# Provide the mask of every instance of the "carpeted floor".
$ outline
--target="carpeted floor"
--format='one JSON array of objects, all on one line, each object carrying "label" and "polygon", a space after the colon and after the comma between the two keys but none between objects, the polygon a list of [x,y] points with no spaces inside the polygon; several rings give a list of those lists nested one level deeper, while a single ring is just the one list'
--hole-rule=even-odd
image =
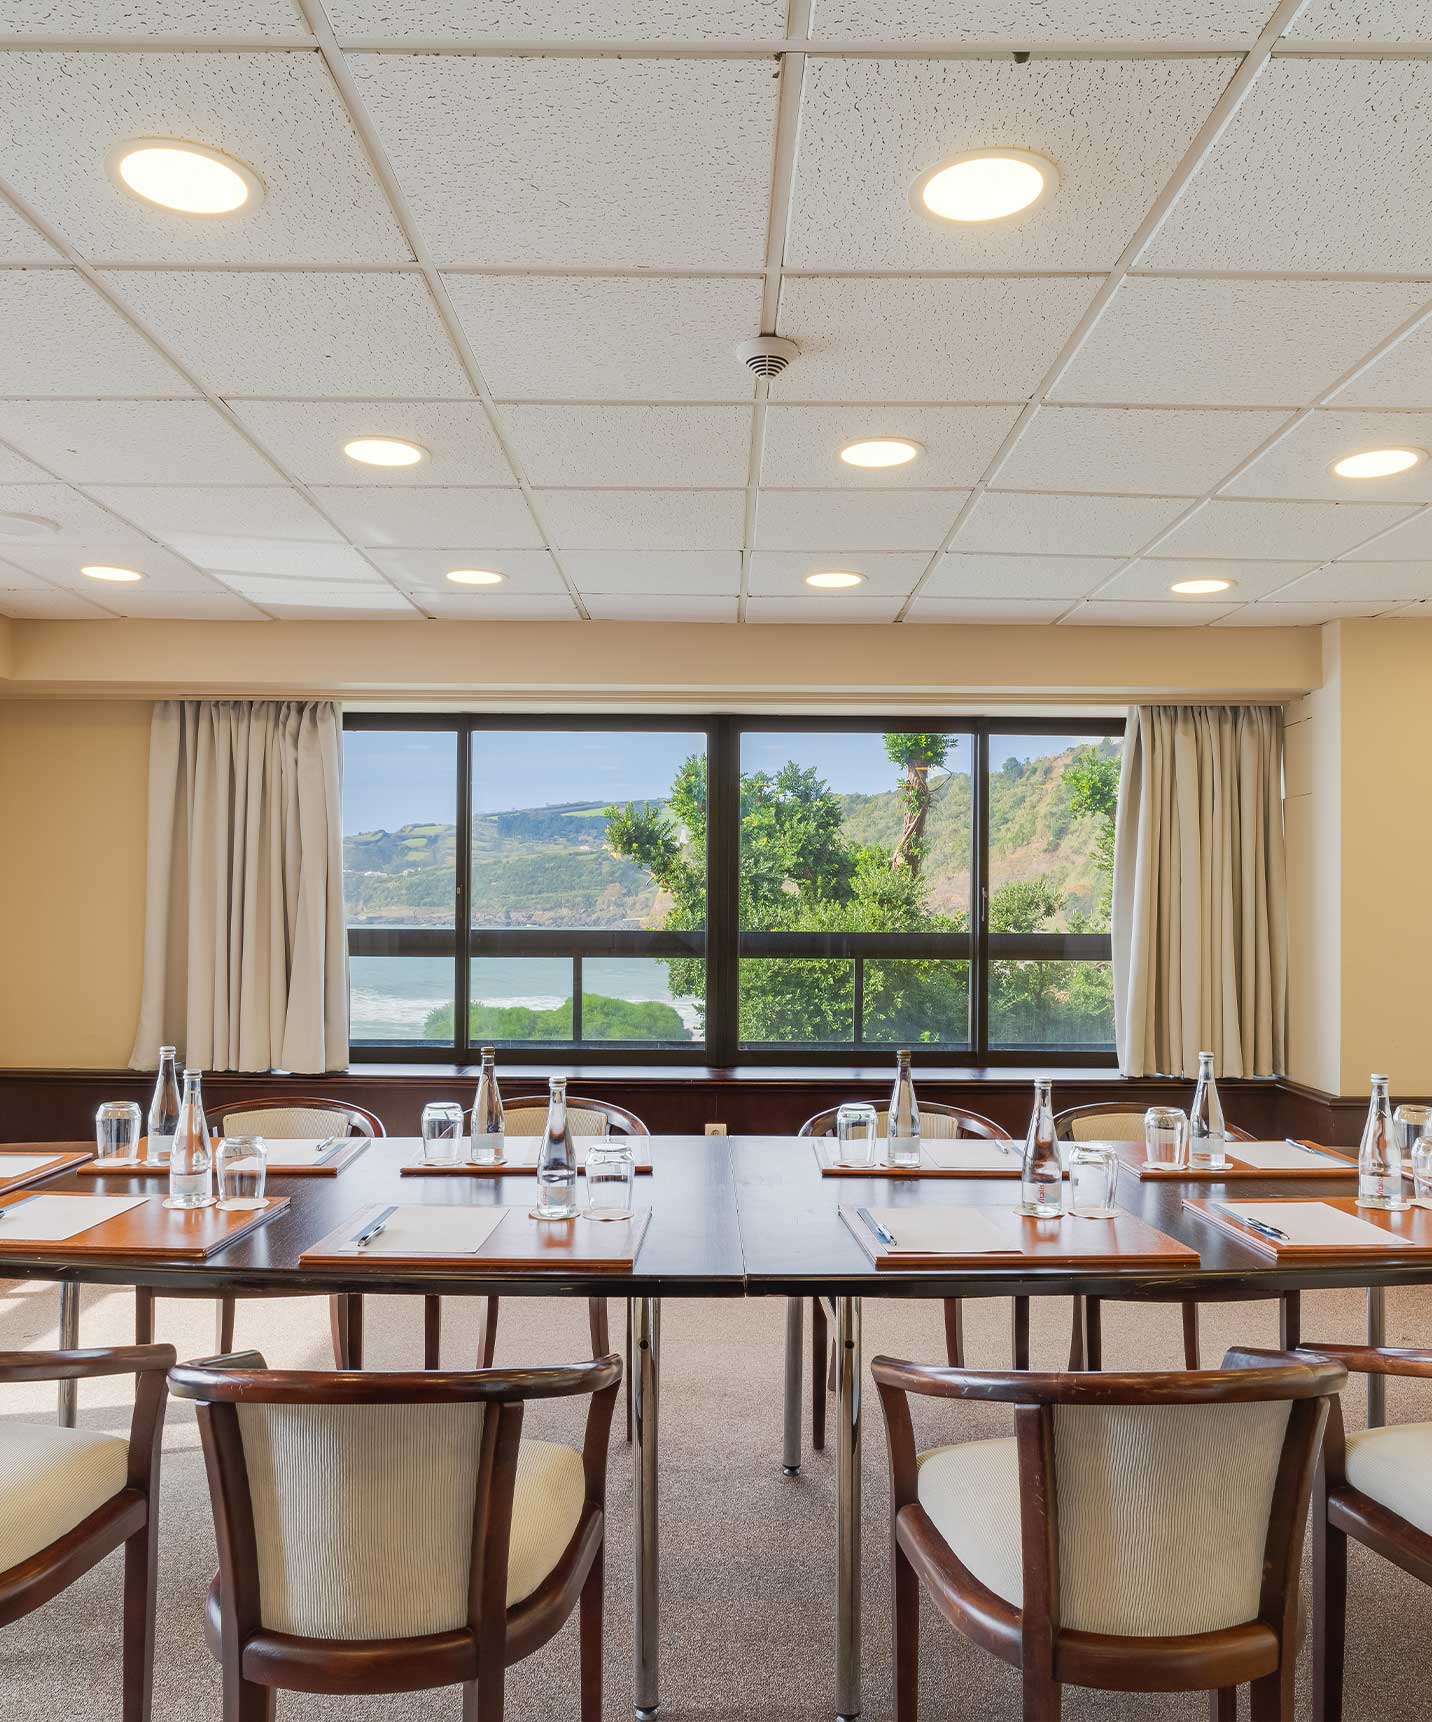
[{"label": "carpeted floor", "polygon": [[[832,1715],[834,1454],[809,1455],[800,1479],[784,1479],[779,1465],[782,1304],[779,1300],[671,1301],[665,1305],[662,1400],[663,1698],[672,1722],[829,1722]],[[42,1609],[0,1632],[0,1716],[7,1722],[118,1722],[119,1555]],[[215,1562],[209,1504],[192,1412],[173,1403],[166,1428],[155,1722],[199,1722],[219,1716],[219,1682],[199,1632],[199,1608]],[[1405,1722],[1432,1714],[1431,1594],[1380,1561],[1353,1551],[1348,1722]],[[948,1632],[926,1612],[922,1685],[925,1722],[956,1718],[992,1722],[1020,1715],[1015,1672]],[[874,1392],[867,1397],[865,1532],[865,1716],[889,1717],[885,1443]],[[613,1451],[607,1622],[607,1716],[630,1718],[631,1479],[619,1429]],[[241,1305],[237,1342],[260,1347],[274,1366],[327,1367],[327,1304],[318,1299]],[[497,1362],[555,1361],[584,1354],[587,1318],[580,1302],[506,1300]],[[509,1673],[508,1714],[513,1722],[555,1722],[575,1715],[576,1633],[572,1622],[549,1647]],[[415,1722],[459,1716],[456,1692],[362,1699],[281,1698],[282,1722]],[[1177,1312],[1105,1305],[1106,1365],[1178,1367]],[[866,1305],[866,1350],[937,1361],[943,1353],[938,1305],[872,1298]],[[57,1298],[54,1287],[0,1282],[0,1349],[54,1345]],[[1152,1697],[1068,1691],[1064,1717],[1129,1722],[1206,1717],[1202,1696]],[[372,1299],[368,1327],[372,1367],[407,1366],[421,1353],[417,1301]],[[1270,1346],[1277,1341],[1272,1304],[1216,1307],[1205,1314],[1205,1357],[1238,1340]],[[88,1288],[83,1303],[84,1343],[127,1343],[132,1335],[132,1293]],[[209,1305],[161,1301],[158,1330],[184,1357],[213,1349]],[[1303,1329],[1310,1337],[1357,1338],[1363,1320],[1359,1293],[1307,1297]],[[1007,1303],[967,1304],[970,1362],[995,1367],[1007,1361]],[[937,1407],[918,1429],[922,1445],[1007,1430],[997,1410]],[[1390,1297],[1389,1344],[1427,1341],[1432,1290]],[[128,1423],[121,1384],[101,1382],[81,1388],[81,1423],[121,1433]],[[1067,1339],[1067,1306],[1035,1304],[1035,1367],[1057,1367]],[[53,1389],[0,1388],[0,1419],[53,1416]],[[448,1303],[446,1362],[473,1354],[472,1309]],[[556,1406],[531,1411],[528,1432],[578,1440],[578,1419]],[[1394,1386],[1389,1411],[1394,1418],[1432,1416],[1432,1396]],[[1349,1397],[1349,1424],[1362,1420],[1361,1386]],[[1307,1668],[1301,1670],[1300,1718],[1309,1718]]]}]

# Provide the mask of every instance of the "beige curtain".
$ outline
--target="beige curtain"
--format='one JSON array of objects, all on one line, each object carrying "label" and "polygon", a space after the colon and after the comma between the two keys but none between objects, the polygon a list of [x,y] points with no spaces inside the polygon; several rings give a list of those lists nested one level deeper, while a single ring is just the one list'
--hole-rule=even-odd
[{"label": "beige curtain", "polygon": [[143,992],[131,1067],[154,1068],[160,1044],[175,1044],[188,1064],[207,1070],[320,1072],[343,1067],[348,1057],[347,949],[342,884],[340,707],[330,702],[165,701],[154,705],[149,762],[148,860]]},{"label": "beige curtain", "polygon": [[1199,1050],[1213,1051],[1219,1076],[1274,1075],[1285,1068],[1287,969],[1285,859],[1282,808],[1282,712],[1269,707],[1137,707],[1130,710],[1123,755],[1115,853],[1112,930],[1116,1031],[1120,1067],[1126,1075],[1195,1075]]}]

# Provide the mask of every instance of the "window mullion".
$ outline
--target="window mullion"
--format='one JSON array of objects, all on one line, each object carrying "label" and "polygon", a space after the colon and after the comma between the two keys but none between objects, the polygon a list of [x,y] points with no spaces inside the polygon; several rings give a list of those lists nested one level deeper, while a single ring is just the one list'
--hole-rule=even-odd
[{"label": "window mullion", "polygon": [[472,794],[471,727],[463,724],[457,735],[457,824],[455,848],[455,920],[456,926],[454,992],[454,1049],[459,1058],[471,1053],[470,979],[471,975],[471,802]]},{"label": "window mullion", "polygon": [[989,747],[988,729],[981,723],[973,737],[971,832],[971,899],[970,1038],[976,1064],[984,1064],[988,1056],[989,983],[988,944]]}]

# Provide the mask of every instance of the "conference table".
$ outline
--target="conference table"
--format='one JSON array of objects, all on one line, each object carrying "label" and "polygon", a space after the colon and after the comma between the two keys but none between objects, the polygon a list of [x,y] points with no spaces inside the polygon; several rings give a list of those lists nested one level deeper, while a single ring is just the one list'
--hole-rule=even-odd
[{"label": "conference table", "polygon": [[[380,1138],[333,1178],[273,1175],[270,1192],[290,1198],[286,1211],[201,1263],[67,1258],[62,1244],[28,1255],[0,1254],[0,1277],[56,1279],[62,1284],[62,1345],[77,1341],[77,1285],[92,1282],[193,1290],[528,1296],[611,1296],[629,1299],[633,1328],[633,1427],[637,1574],[634,1623],[636,1716],[650,1719],[660,1707],[658,1478],[661,1302],[666,1297],[823,1296],[834,1302],[837,1388],[836,1636],[834,1711],[845,1722],[861,1715],[861,1592],[862,1308],[865,1297],[1030,1297],[1167,1298],[1181,1291],[1270,1300],[1310,1288],[1367,1287],[1372,1310],[1387,1286],[1432,1282],[1432,1262],[1283,1266],[1183,1209],[1184,1195],[1228,1195],[1230,1185],[1142,1181],[1125,1168],[1118,1179],[1117,1205],[1200,1254],[1199,1264],[1174,1267],[1036,1267],[1008,1262],[949,1270],[877,1269],[839,1213],[840,1205],[1014,1204],[1017,1186],[1004,1178],[823,1178],[808,1138],[649,1137],[653,1174],[638,1178],[636,1201],[651,1208],[650,1222],[632,1271],[483,1272],[385,1262],[380,1270],[300,1265],[300,1255],[364,1207],[395,1202],[531,1205],[533,1175],[403,1178],[400,1167],[421,1155],[417,1139]],[[1272,1173],[1238,1183],[1237,1196],[1348,1196],[1354,1187],[1346,1175],[1291,1182]],[[130,1175],[95,1177],[71,1172],[43,1183],[44,1190],[133,1193],[143,1186]],[[772,1359],[773,1389],[782,1372]]]}]

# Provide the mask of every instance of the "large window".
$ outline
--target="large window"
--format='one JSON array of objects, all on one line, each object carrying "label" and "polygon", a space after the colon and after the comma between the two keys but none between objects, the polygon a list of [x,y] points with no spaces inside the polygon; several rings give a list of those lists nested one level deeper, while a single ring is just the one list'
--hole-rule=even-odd
[{"label": "large window", "polygon": [[1104,721],[1057,725],[962,719],[932,730],[904,721],[406,719],[352,715],[346,722],[345,847],[355,1057],[388,1057],[398,1047],[464,1060],[485,1042],[538,1059],[564,1048],[591,1062],[880,1061],[898,1044],[948,1052],[958,1062],[1017,1063],[1036,1053],[1069,1062],[1113,1062],[1109,908],[1121,725]]}]

